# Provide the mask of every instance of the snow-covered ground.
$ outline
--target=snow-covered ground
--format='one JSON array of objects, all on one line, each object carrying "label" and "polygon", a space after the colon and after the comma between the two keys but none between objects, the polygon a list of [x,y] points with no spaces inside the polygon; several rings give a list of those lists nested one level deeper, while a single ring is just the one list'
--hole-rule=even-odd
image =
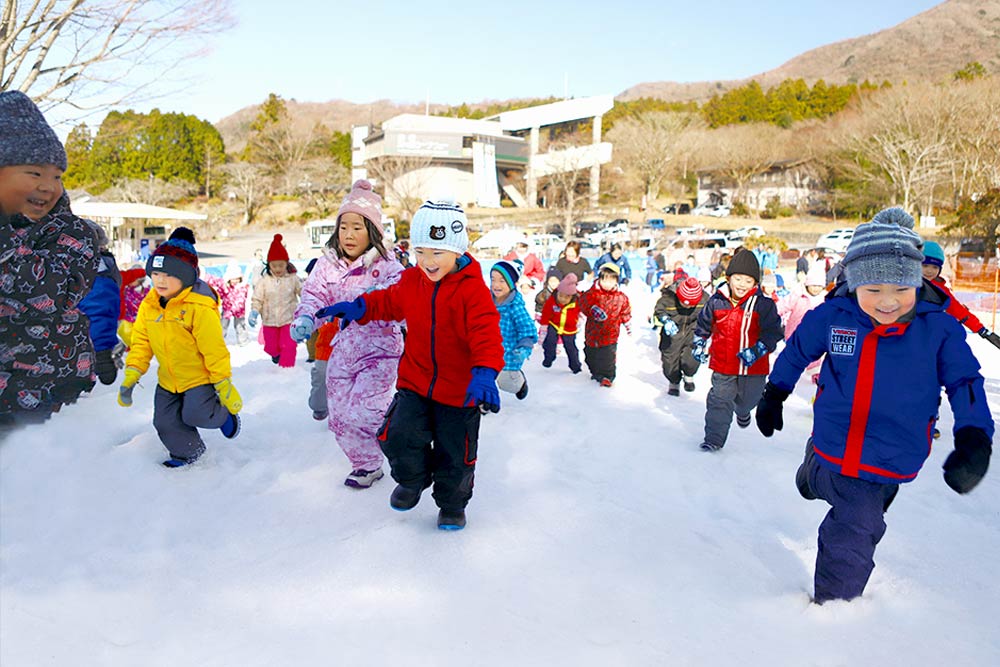
[{"label": "snow-covered ground", "polygon": [[[747,665],[1000,665],[1000,581],[995,566],[1000,550],[1000,474],[995,471],[971,494],[961,498],[944,485],[939,468],[950,448],[951,414],[942,409],[941,437],[920,478],[905,487],[887,516],[888,531],[876,555],[876,569],[863,599],[818,607],[809,603],[817,528],[828,506],[800,499],[792,482],[810,426],[810,387],[802,383],[786,405],[785,430],[772,440],[734,426],[727,447],[715,455],[699,451],[709,371],[700,371],[695,393],[668,398],[652,330],[639,325],[620,345],[619,379],[611,390],[569,372],[563,355],[550,370],[541,368],[539,348],[526,365],[531,393],[523,403],[505,394],[502,412],[483,418],[475,494],[464,532],[438,532],[429,494],[415,510],[400,514],[389,509],[390,478],[363,492],[342,486],[350,467],[323,423],[314,422],[306,405],[309,367],[301,354],[295,369],[278,369],[256,344],[232,349],[236,383],[245,400],[243,433],[234,442],[206,432],[207,454],[191,469],[169,470],[158,464],[166,455],[150,423],[155,374],[148,374],[128,411],[115,405],[115,387],[101,387],[42,426],[24,430],[0,445],[0,663],[5,667],[112,665]],[[984,365],[994,414],[1000,407],[1000,352],[975,336],[969,341]],[[637,325],[651,311],[652,299],[633,285]]]}]

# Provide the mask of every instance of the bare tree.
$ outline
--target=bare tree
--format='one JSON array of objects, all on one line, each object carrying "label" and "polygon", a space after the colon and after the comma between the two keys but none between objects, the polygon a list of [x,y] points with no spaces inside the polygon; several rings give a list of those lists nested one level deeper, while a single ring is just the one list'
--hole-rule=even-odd
[{"label": "bare tree", "polygon": [[253,222],[260,207],[267,201],[266,192],[268,184],[267,169],[261,165],[245,162],[236,162],[225,165],[223,171],[228,177],[232,194],[243,203],[243,225]]},{"label": "bare tree", "polygon": [[685,159],[689,143],[684,135],[703,128],[705,124],[697,115],[681,113],[650,112],[615,124],[607,135],[615,147],[616,162],[619,162],[641,182],[645,195],[651,200],[656,198],[664,181],[673,176],[679,176],[685,166]]},{"label": "bare tree", "polygon": [[147,86],[204,47],[205,37],[232,26],[228,0],[68,0],[4,0],[0,21],[0,90],[18,89],[29,95],[44,109],[65,103],[79,109],[94,108],[87,105],[101,95],[101,105],[120,104],[136,96]]},{"label": "bare tree", "polygon": [[951,195],[953,205],[956,209],[966,197],[993,188],[1000,188],[1000,86],[992,79],[979,79],[974,81],[957,83],[949,88],[948,98],[954,109],[951,141],[948,148]]},{"label": "bare tree", "polygon": [[407,220],[412,220],[413,215],[430,193],[426,192],[427,180],[424,171],[431,163],[431,158],[426,156],[381,156],[366,160],[365,166],[369,173],[384,189],[386,201],[399,209],[403,218]]},{"label": "bare tree", "polygon": [[119,179],[101,195],[106,199],[113,200],[117,199],[128,202],[134,202],[155,205],[164,205],[171,204],[185,197],[197,194],[200,188],[196,183],[184,181],[175,181],[167,182],[152,177],[148,179]]},{"label": "bare tree", "polygon": [[571,238],[573,231],[573,218],[579,202],[589,198],[588,182],[591,163],[587,155],[588,146],[575,146],[563,143],[549,145],[550,149],[546,155],[546,179],[548,190],[546,197],[546,205],[562,212],[565,239]]},{"label": "bare tree", "polygon": [[764,123],[726,126],[703,134],[705,145],[700,158],[704,167],[733,182],[735,186],[734,201],[750,205],[747,201],[747,188],[753,177],[759,174],[778,161],[790,158],[788,145],[789,131]]},{"label": "bare tree", "polygon": [[283,194],[290,194],[296,190],[300,182],[298,178],[303,172],[308,158],[314,151],[318,137],[313,128],[296,125],[286,111],[277,121],[263,125],[250,135],[244,155],[254,162],[268,166],[270,174],[275,179],[274,184],[279,185]]}]

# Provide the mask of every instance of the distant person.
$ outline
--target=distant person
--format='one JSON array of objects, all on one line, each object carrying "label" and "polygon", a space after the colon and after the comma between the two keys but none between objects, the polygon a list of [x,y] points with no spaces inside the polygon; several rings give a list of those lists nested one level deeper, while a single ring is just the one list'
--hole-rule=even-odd
[{"label": "distant person", "polygon": [[255,284],[252,299],[252,309],[248,323],[251,327],[255,327],[259,318],[262,322],[265,353],[271,356],[272,362],[283,368],[292,368],[295,363],[297,345],[288,332],[299,300],[302,283],[296,274],[296,270],[289,260],[288,254],[282,243],[282,234],[275,234],[268,251],[264,277]]},{"label": "distant person", "polygon": [[617,355],[617,346],[622,326],[631,336],[631,307],[628,297],[618,286],[619,266],[612,261],[603,264],[594,283],[579,299],[580,312],[587,318],[585,326],[585,361],[591,373],[591,378],[604,387],[611,387],[616,377]]},{"label": "distant person", "polygon": [[562,254],[555,264],[555,268],[561,272],[564,277],[571,273],[576,275],[579,282],[583,282],[591,275],[593,271],[589,262],[580,256],[581,244],[577,241],[571,241],[567,243]]},{"label": "distant person", "polygon": [[[535,296],[535,319],[540,323],[542,314],[543,308],[550,295],[554,293],[559,285],[563,277],[562,273],[554,267],[548,270],[542,287]],[[540,328],[540,335],[543,335]]]},{"label": "distant person", "polygon": [[808,249],[800,255],[796,262],[796,280],[801,283],[805,281],[807,275],[811,264],[815,259],[816,252],[815,249]]},{"label": "distant person", "polygon": [[580,311],[577,294],[577,279],[575,274],[569,274],[560,281],[555,292],[547,298],[543,308],[540,322],[544,330],[542,367],[550,368],[555,361],[558,343],[562,342],[571,372],[577,374],[582,371],[576,339]]},{"label": "distant person", "polygon": [[513,250],[503,258],[509,261],[517,259],[523,264],[523,270],[521,274],[522,279],[527,281],[530,288],[533,289],[543,282],[546,273],[545,268],[540,259],[534,253],[530,252],[528,243],[524,241],[520,241],[515,246]]},{"label": "distant person", "polygon": [[232,323],[237,345],[243,346],[248,340],[248,336],[246,324],[246,310],[249,293],[249,285],[244,281],[242,269],[234,262],[229,262],[218,290],[221,301],[222,323],[223,336],[227,334],[230,323]]},{"label": "distant person", "polygon": [[96,233],[86,221],[72,213],[61,179],[67,167],[66,151],[36,105],[23,92],[9,91],[0,93],[0,281],[2,296],[0,311],[0,438],[18,426],[44,422],[50,415],[94,386],[94,347],[88,334],[90,322],[78,307],[93,285],[101,263]]},{"label": "distant person", "polygon": [[95,354],[95,370],[102,385],[113,385],[117,379],[118,369],[114,359],[114,350],[118,343],[118,325],[121,308],[121,275],[114,257],[108,249],[108,239],[105,230],[95,223],[91,223],[98,238],[98,249],[101,261],[100,269],[88,294],[80,303],[79,308],[90,320],[89,334],[94,346]]},{"label": "distant person", "polygon": [[206,448],[198,429],[218,429],[225,438],[235,438],[240,432],[241,397],[233,385],[230,356],[222,334],[217,293],[198,277],[198,259],[193,232],[185,227],[177,227],[166,242],[157,247],[147,262],[147,270],[154,287],[142,302],[132,333],[132,345],[127,357],[124,378],[119,389],[118,404],[124,407],[132,407],[134,389],[155,356],[158,363],[157,384],[154,399],[153,425],[170,456],[162,464],[169,468],[178,468],[196,462],[202,455]]},{"label": "distant person", "polygon": [[620,284],[624,286],[629,284],[631,277],[631,268],[627,259],[624,255],[622,246],[618,243],[613,243],[608,253],[601,256],[594,264],[594,270],[599,273],[602,265],[609,263],[615,263],[619,268]]},{"label": "distant person", "polygon": [[522,368],[538,340],[538,332],[534,321],[528,312],[521,294],[516,288],[520,279],[519,270],[521,264],[518,260],[501,260],[493,265],[490,274],[490,284],[492,296],[500,317],[500,326],[504,350],[504,367],[498,376],[497,383],[500,390],[515,394],[517,400],[522,400],[528,395],[528,384]]},{"label": "distant person", "polygon": [[654,309],[654,326],[660,329],[659,343],[662,371],[669,384],[667,395],[679,396],[682,380],[685,392],[695,391],[694,377],[701,364],[690,352],[698,317],[706,304],[710,296],[695,277],[688,277],[684,281],[664,287]]}]

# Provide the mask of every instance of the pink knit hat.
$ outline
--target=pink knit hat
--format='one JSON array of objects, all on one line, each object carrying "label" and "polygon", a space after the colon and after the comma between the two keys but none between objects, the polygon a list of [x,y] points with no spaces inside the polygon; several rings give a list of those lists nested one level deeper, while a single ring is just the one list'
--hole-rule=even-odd
[{"label": "pink knit hat", "polygon": [[382,222],[381,204],[383,199],[373,191],[371,183],[365,179],[360,179],[353,184],[351,191],[344,199],[338,211],[337,216],[338,222],[344,213],[355,213],[370,221],[380,229]]},{"label": "pink knit hat", "polygon": [[679,301],[684,305],[690,307],[697,305],[701,299],[704,292],[702,286],[696,277],[690,276],[678,285],[676,291]]},{"label": "pink knit hat", "polygon": [[577,285],[578,279],[575,274],[570,273],[563,277],[558,286],[556,291],[561,294],[571,296],[577,293]]}]

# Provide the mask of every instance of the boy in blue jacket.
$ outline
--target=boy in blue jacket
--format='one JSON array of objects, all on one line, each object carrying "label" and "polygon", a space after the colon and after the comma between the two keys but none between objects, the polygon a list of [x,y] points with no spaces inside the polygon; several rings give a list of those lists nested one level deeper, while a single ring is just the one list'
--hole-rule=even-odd
[{"label": "boy in blue jacket", "polygon": [[503,340],[504,354],[504,369],[498,374],[497,382],[499,389],[512,393],[521,401],[527,396],[528,386],[522,367],[532,351],[538,339],[538,333],[534,321],[528,312],[523,299],[516,287],[520,278],[522,265],[520,260],[499,260],[492,266],[490,275],[491,281],[490,289],[500,317],[500,329]]},{"label": "boy in blue jacket", "polygon": [[944,462],[944,481],[961,495],[972,490],[987,472],[994,426],[984,390],[984,381],[960,324],[946,312],[948,296],[921,277],[922,241],[913,230],[913,219],[899,207],[879,212],[870,223],[858,227],[842,262],[846,279],[822,305],[807,314],[776,361],[756,413],[757,426],[767,438],[783,427],[782,406],[806,365],[825,354],[814,404],[813,434],[807,443],[805,458],[795,478],[800,491],[806,499],[822,498],[832,506],[819,528],[814,601],[849,600],[862,595],[874,566],[874,550],[886,530],[884,515],[901,485],[914,479],[930,453],[940,387],[944,386],[953,410],[955,449]]}]

